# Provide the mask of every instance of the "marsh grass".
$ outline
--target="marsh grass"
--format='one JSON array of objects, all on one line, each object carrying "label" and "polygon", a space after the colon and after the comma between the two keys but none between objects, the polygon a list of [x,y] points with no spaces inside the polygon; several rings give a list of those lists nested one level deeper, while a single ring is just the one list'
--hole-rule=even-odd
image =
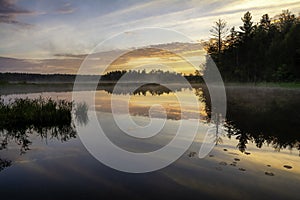
[{"label": "marsh grass", "polygon": [[45,127],[58,126],[69,125],[72,120],[71,114],[72,108],[72,103],[65,100],[56,101],[50,98],[47,99],[40,97],[36,99],[31,99],[27,98],[23,99],[22,98],[18,98],[13,101],[10,100],[9,103],[4,103],[3,99],[0,99],[0,129],[13,129],[17,127],[20,128],[29,128],[36,127],[34,128]]},{"label": "marsh grass", "polygon": [[35,99],[23,98],[18,98],[5,103],[3,99],[0,98],[0,146],[0,150],[5,149],[10,142],[10,141],[14,141],[21,147],[20,152],[24,153],[28,150],[31,143],[29,136],[36,132],[42,139],[55,138],[63,142],[76,137],[76,133],[72,121],[72,111],[73,103],[65,100],[58,100],[56,101],[50,98],[44,98],[40,97]]}]

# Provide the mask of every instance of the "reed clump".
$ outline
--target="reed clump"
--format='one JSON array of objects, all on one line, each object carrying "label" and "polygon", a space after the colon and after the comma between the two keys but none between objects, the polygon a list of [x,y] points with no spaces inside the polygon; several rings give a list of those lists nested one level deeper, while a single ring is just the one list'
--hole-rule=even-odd
[{"label": "reed clump", "polygon": [[9,130],[17,128],[32,128],[60,126],[70,125],[72,122],[72,115],[71,115],[73,103],[65,100],[58,100],[56,101],[50,98],[44,98],[40,97],[35,99],[23,98],[17,98],[12,101],[12,100],[7,103],[0,97],[0,130]]}]

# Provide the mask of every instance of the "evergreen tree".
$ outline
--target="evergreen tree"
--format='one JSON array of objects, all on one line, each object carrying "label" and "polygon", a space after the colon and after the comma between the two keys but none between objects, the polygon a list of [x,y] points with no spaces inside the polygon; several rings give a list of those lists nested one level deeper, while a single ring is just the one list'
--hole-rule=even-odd
[{"label": "evergreen tree", "polygon": [[210,31],[217,44],[217,50],[219,54],[220,54],[223,47],[223,39],[225,38],[228,31],[228,29],[226,27],[226,22],[224,20],[220,19],[219,20],[215,22],[215,24]]},{"label": "evergreen tree", "polygon": [[252,20],[251,22],[252,18],[251,13],[249,11],[244,14],[244,17],[241,18],[242,22],[243,20],[243,26],[240,26],[241,31],[240,34],[242,41],[242,42],[246,42],[251,36],[253,32],[254,28]]},{"label": "evergreen tree", "polygon": [[[297,17],[288,10],[284,10],[282,13],[271,19],[268,14],[264,14],[257,25],[253,25],[251,13],[247,11],[241,19],[243,23],[238,33],[233,26],[230,31],[230,34],[226,37],[220,37],[221,30],[225,29],[226,24],[223,20],[216,21],[211,32],[214,37],[207,43],[206,47],[210,56],[214,60],[218,67],[224,80],[229,81],[257,82],[258,81],[300,81],[300,16]],[[224,26],[217,26],[223,24]]]}]

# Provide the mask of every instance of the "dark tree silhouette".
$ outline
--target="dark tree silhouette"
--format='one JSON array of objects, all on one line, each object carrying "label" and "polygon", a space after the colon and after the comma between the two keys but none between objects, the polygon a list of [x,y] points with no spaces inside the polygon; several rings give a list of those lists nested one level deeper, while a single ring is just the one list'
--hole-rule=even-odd
[{"label": "dark tree silhouette", "polygon": [[210,31],[213,38],[214,39],[216,40],[217,52],[220,54],[223,47],[223,39],[226,37],[228,30],[226,27],[226,22],[224,20],[220,19],[214,23],[214,25]]},{"label": "dark tree silhouette", "polygon": [[208,52],[217,65],[220,71],[222,76],[225,81],[256,82],[266,81],[281,82],[296,82],[300,81],[300,68],[298,67],[300,63],[300,17],[297,17],[288,10],[284,10],[282,13],[272,18],[270,18],[268,14],[264,14],[258,23],[255,26],[250,12],[246,12],[242,18],[242,24],[237,32],[233,26],[223,43],[226,44],[220,53],[212,40],[207,43],[206,48]]}]

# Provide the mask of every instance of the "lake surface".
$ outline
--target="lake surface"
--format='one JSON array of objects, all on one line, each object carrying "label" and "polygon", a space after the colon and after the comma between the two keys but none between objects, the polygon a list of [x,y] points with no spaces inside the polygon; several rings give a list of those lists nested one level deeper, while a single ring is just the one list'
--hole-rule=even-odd
[{"label": "lake surface", "polygon": [[[169,143],[174,136],[178,127],[183,120],[189,121],[191,128],[196,123],[195,119],[199,119],[200,123],[195,140],[188,150],[176,161],[167,167],[154,172],[139,174],[124,173],[110,168],[101,163],[90,154],[82,143],[74,127],[75,132],[61,130],[59,134],[49,131],[42,134],[37,131],[27,132],[21,143],[14,134],[8,135],[4,130],[0,134],[0,142],[7,141],[7,146],[0,149],[0,189],[1,199],[119,199],[123,198],[138,199],[265,199],[299,199],[300,167],[300,91],[296,89],[291,89],[233,86],[226,88],[227,96],[227,114],[222,127],[223,131],[215,135],[214,141],[216,145],[213,149],[205,158],[201,159],[197,156],[206,132],[210,125],[206,122],[211,119],[210,106],[206,89],[196,85],[192,89],[178,87],[175,92],[157,86],[153,86],[140,89],[130,94],[125,86],[123,90],[113,92],[111,87],[103,88],[95,93],[95,105],[91,102],[86,102],[91,110],[95,108],[98,119],[109,139],[118,146],[126,150],[134,152],[145,152],[154,151]],[[165,116],[167,119],[162,130],[156,136],[146,139],[136,139],[125,134],[115,125],[111,108],[111,101],[112,95],[118,103],[114,114],[121,116],[127,111],[121,104],[129,98],[129,112],[136,124],[144,126],[150,122],[149,115],[159,123]],[[57,99],[73,100],[71,90],[63,92],[51,92],[2,95],[5,102],[18,98],[35,98],[42,96]],[[180,95],[185,97],[196,96],[199,101],[199,108],[185,107],[183,116],[175,95]],[[74,118],[74,126],[95,128],[88,119],[79,121]],[[83,102],[90,91],[77,91]],[[21,152],[25,138],[28,143],[28,148]],[[159,104],[164,108],[165,112],[159,107],[150,108],[154,104]],[[88,117],[92,114],[88,111]]]}]

